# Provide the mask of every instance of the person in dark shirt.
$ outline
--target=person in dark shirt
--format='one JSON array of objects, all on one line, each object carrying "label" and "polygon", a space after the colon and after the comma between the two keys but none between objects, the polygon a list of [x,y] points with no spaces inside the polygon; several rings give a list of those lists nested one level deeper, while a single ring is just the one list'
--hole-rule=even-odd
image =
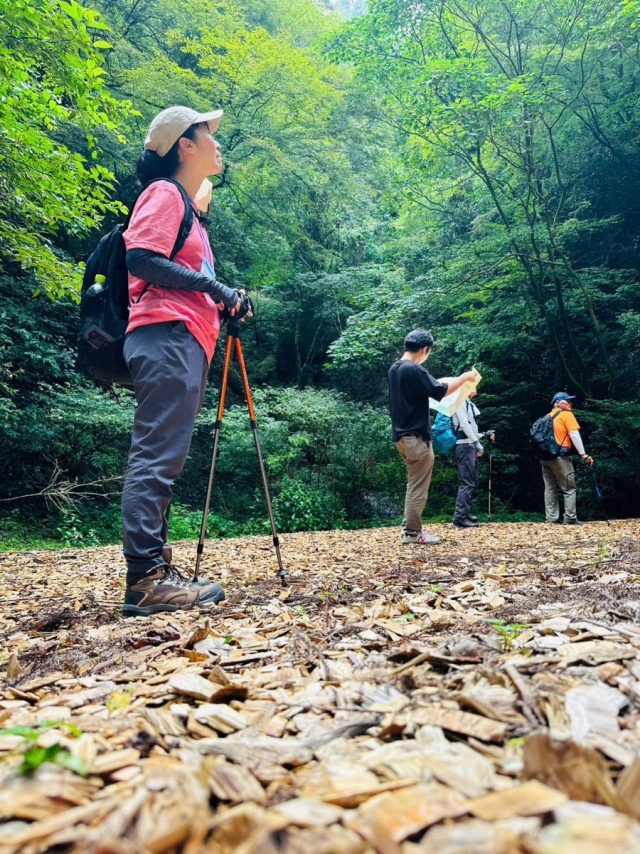
[{"label": "person in dark shirt", "polygon": [[421,365],[429,358],[434,341],[432,334],[422,329],[415,329],[407,335],[404,342],[405,351],[401,359],[393,364],[389,371],[389,398],[393,440],[406,465],[408,478],[406,491],[404,520],[402,527],[402,544],[434,544],[441,541],[438,537],[431,536],[422,530],[421,516],[427,501],[434,461],[429,405],[429,397],[437,401],[456,391],[467,381],[477,382],[477,371],[467,371],[448,383],[439,382]]}]

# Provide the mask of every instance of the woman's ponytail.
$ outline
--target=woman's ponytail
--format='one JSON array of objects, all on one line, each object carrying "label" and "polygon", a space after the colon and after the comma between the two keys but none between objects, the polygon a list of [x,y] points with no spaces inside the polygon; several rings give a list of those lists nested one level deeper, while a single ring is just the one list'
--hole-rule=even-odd
[{"label": "woman's ponytail", "polygon": [[[179,138],[163,158],[153,150],[145,149],[139,157],[136,167],[136,172],[139,180],[142,185],[159,178],[171,178],[175,173],[180,165],[179,146]],[[192,125],[180,136],[195,140],[196,130],[199,125]]]},{"label": "woman's ponytail", "polygon": [[138,160],[136,167],[136,172],[140,183],[144,185],[153,180],[159,178],[168,178],[174,173],[177,166],[174,159],[170,157],[172,151],[168,153],[165,157],[160,157],[156,152],[149,150],[144,150]]}]

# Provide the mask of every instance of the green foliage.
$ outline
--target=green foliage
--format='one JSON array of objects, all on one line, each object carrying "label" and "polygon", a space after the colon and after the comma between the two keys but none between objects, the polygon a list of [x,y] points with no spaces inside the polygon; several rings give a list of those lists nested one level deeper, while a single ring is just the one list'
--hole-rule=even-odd
[{"label": "green foliage", "polygon": [[[528,453],[528,429],[560,388],[582,392],[577,412],[612,516],[640,512],[640,471],[628,462],[640,456],[640,254],[638,142],[640,138],[638,1],[442,0],[419,4],[398,0],[370,0],[368,13],[343,26],[312,0],[142,0],[36,0],[0,0],[0,463],[2,544],[52,543],[75,545],[114,542],[119,538],[118,491],[126,463],[134,406],[130,391],[111,398],[86,383],[74,370],[78,263],[135,194],[134,166],[149,119],[169,103],[225,108],[219,134],[226,166],[215,187],[209,227],[220,278],[234,285],[249,284],[257,309],[242,338],[278,522],[283,531],[397,520],[404,494],[405,470],[390,440],[385,373],[411,327],[433,328],[437,340],[428,368],[437,376],[452,376],[474,364],[481,370],[481,426],[498,430],[493,456],[493,518],[538,518],[543,490],[538,462]],[[232,536],[269,531],[257,462],[238,373],[233,369],[207,536]],[[209,464],[220,362],[219,353],[186,468],[176,485],[170,524],[173,539],[197,538]],[[456,490],[456,469],[441,457],[434,471],[427,518],[449,520]],[[101,494],[63,511],[43,498],[54,476]],[[580,516],[600,517],[587,469],[577,464]],[[487,458],[481,464],[481,495],[487,486]]]},{"label": "green foliage", "polygon": [[[544,332],[564,382],[588,396],[604,396],[620,381],[620,366],[614,358],[616,313],[610,298],[613,277],[593,264],[593,242],[585,258],[576,254],[600,230],[613,231],[616,224],[583,177],[591,173],[600,187],[603,146],[616,161],[620,175],[637,184],[638,176],[629,159],[637,134],[637,109],[624,124],[610,114],[611,93],[626,104],[626,93],[638,85],[637,34],[617,5],[584,0],[576,6],[571,2],[460,3],[443,0],[415,9],[410,3],[372,1],[371,12],[349,28],[339,42],[337,54],[357,61],[363,91],[378,93],[381,108],[405,133],[405,174],[399,179],[407,230],[432,251],[418,288],[432,305],[438,302],[438,279],[448,283],[451,319],[487,326],[507,302]],[[629,311],[628,293],[618,310]],[[592,218],[596,204],[601,208],[599,220]],[[426,212],[428,222],[415,228]],[[602,313],[608,307],[611,323]]]},{"label": "green foliage", "polygon": [[113,175],[98,159],[97,131],[104,128],[120,137],[116,127],[124,112],[105,86],[104,50],[111,46],[94,32],[107,29],[97,12],[71,0],[1,0],[0,5],[0,173],[0,255],[33,272],[40,287],[52,296],[75,294],[79,279],[74,265],[63,259],[58,247],[52,243],[52,236],[81,234],[96,226],[106,210],[119,210],[121,206],[110,201]]},{"label": "green foliage", "polygon": [[[176,541],[183,540],[191,540],[199,538],[202,524],[202,509],[192,510],[174,501],[171,506],[170,517],[170,532],[172,540]],[[207,520],[207,537],[219,538],[261,533],[261,526],[250,519],[245,523],[234,521],[219,513],[210,513]]]},{"label": "green foliage", "polygon": [[496,619],[482,618],[484,622],[490,624],[495,631],[502,637],[502,652],[510,652],[513,647],[513,643],[520,633],[529,628],[528,624],[516,624],[506,623],[500,619]]},{"label": "green foliage", "polygon": [[[361,94],[400,132],[393,138],[401,156],[386,201],[398,218],[387,247],[389,259],[396,259],[399,283],[392,293],[380,289],[380,315],[366,305],[355,307],[339,340],[331,345],[337,377],[369,388],[399,349],[403,326],[435,326],[437,346],[428,366],[436,376],[453,375],[475,363],[484,375],[480,405],[485,412],[484,424],[498,429],[496,488],[500,499],[526,512],[539,505],[539,495],[524,485],[540,481],[539,466],[528,454],[528,425],[548,408],[552,392],[567,387],[585,399],[577,412],[588,446],[601,462],[606,500],[613,513],[637,512],[639,494],[636,470],[623,462],[638,455],[636,402],[639,392],[637,355],[638,277],[638,222],[633,201],[640,189],[640,176],[631,155],[640,133],[638,103],[628,98],[638,85],[638,29],[632,23],[639,4],[540,2],[471,3],[442,0],[417,7],[399,0],[371,1],[369,14],[350,24],[334,42],[334,57],[352,60]],[[581,513],[597,515],[590,483],[579,470]],[[620,430],[628,439],[625,453],[619,443]]]},{"label": "green foliage", "polygon": [[[278,529],[283,532],[341,527],[353,519],[364,525],[379,515],[397,517],[404,488],[404,466],[389,440],[389,416],[375,408],[352,403],[346,396],[325,390],[258,389],[255,394],[260,439],[267,467]],[[211,511],[207,523],[207,537],[222,537],[270,532],[256,452],[245,404],[233,405],[224,416]],[[71,447],[74,470],[89,478],[113,468],[117,459],[113,442],[121,438],[119,467],[124,464],[130,427],[130,407],[110,415],[110,406],[123,407],[100,394],[94,411],[78,405],[65,424],[64,437],[55,433],[57,448]],[[174,541],[199,538],[211,451],[211,428],[216,408],[206,405],[198,420],[190,457],[182,477],[177,482],[169,519],[170,536]],[[119,505],[107,499],[66,506],[60,511],[50,510],[39,525],[66,546],[77,547],[117,542],[120,535]],[[5,517],[7,533],[18,540],[27,525],[18,508]],[[96,443],[105,442],[113,456],[96,454]],[[119,421],[112,435],[108,432],[119,414]]]},{"label": "green foliage", "polygon": [[[21,763],[18,767],[18,773],[25,774],[31,774],[44,764],[51,763],[67,769],[85,777],[88,772],[83,761],[75,756],[61,744],[55,744],[44,747],[36,743],[45,731],[55,728],[66,730],[68,734],[74,737],[80,737],[81,731],[74,725],[66,722],[54,721],[44,721],[36,727],[26,726],[18,726],[0,730],[0,735],[7,736],[18,736],[24,739],[25,746],[17,751],[21,758]],[[9,756],[14,755],[10,751]]]},{"label": "green foliage", "polygon": [[27,774],[35,772],[42,765],[48,763],[54,764],[72,771],[77,774],[84,776],[88,773],[85,765],[82,760],[76,757],[60,745],[57,744],[46,747],[41,747],[34,745],[27,748],[22,755],[22,761],[18,769],[18,773]]},{"label": "green foliage", "polygon": [[326,490],[312,487],[298,480],[288,478],[284,478],[279,487],[279,493],[274,502],[274,511],[279,531],[298,531],[321,530],[336,528],[344,521],[346,513],[345,508],[341,506],[339,497]]},{"label": "green foliage", "polygon": [[[117,399],[105,395],[83,381],[74,370],[73,342],[78,308],[68,301],[52,303],[44,296],[31,297],[32,279],[15,281],[0,275],[0,430],[3,440],[0,450],[0,470],[5,498],[37,493],[46,487],[57,467],[63,472],[66,480],[87,483],[120,476],[124,468],[126,451],[129,445],[133,411],[131,394],[123,391]],[[102,488],[99,484],[91,491],[108,493],[119,488],[117,481],[108,481]]]},{"label": "green foliage", "polygon": [[[362,106],[349,100],[350,71],[331,63],[318,47],[318,40],[336,28],[337,21],[311,0],[264,0],[259,5],[233,0],[213,5],[209,0],[148,0],[133,7],[124,0],[96,0],[111,28],[114,50],[108,55],[115,94],[128,100],[133,93],[147,123],[162,105],[185,102],[196,108],[222,107],[225,113],[218,133],[226,169],[216,183],[212,207],[211,230],[219,271],[228,282],[247,282],[254,289],[276,290],[298,272],[321,271],[343,266],[343,256],[361,254],[371,240],[371,228],[376,226],[373,183],[363,179],[374,155],[374,136],[362,123]],[[130,123],[130,137],[135,139],[116,169],[126,177],[140,152],[140,122]]]},{"label": "green foliage", "polygon": [[82,546],[96,546],[100,544],[100,540],[97,533],[94,528],[82,529],[82,522],[76,507],[62,507],[62,523],[58,529],[63,544],[67,547],[72,548]]},{"label": "green foliage", "polygon": [[[260,439],[267,468],[279,530],[305,530],[340,526],[349,519],[365,520],[377,514],[391,502],[393,516],[398,513],[397,486],[404,481],[401,462],[389,440],[388,415],[374,408],[353,403],[345,396],[328,390],[282,388],[256,389],[255,401]],[[245,404],[231,406],[224,417],[209,526],[213,532],[238,533],[242,530],[264,533],[269,531],[256,452]],[[215,408],[206,406],[198,421],[191,456],[175,495],[183,504],[203,506],[211,449],[211,429],[215,415]],[[216,517],[221,511],[244,528],[224,528]]]},{"label": "green foliage", "polygon": [[5,508],[12,505],[4,505],[4,509],[0,511],[0,552],[25,552],[39,549],[60,548],[62,544],[58,538],[58,532],[41,523],[39,519],[31,512],[26,512],[19,507],[13,507],[9,511]]}]

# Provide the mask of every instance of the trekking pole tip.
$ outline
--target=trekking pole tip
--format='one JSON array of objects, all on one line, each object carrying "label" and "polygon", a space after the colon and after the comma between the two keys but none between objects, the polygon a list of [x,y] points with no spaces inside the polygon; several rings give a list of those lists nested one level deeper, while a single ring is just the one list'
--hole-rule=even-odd
[{"label": "trekking pole tip", "polygon": [[281,581],[281,585],[284,587],[287,587],[289,583],[287,577],[289,574],[285,568],[281,568],[277,574]]}]

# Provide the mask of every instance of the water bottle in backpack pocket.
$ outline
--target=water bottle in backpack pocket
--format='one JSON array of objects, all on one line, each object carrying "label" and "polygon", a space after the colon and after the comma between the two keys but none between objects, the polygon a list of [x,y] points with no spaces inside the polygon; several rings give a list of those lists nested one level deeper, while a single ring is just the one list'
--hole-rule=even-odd
[{"label": "water bottle in backpack pocket", "polygon": [[451,417],[439,412],[436,417],[432,429],[433,449],[438,453],[448,453],[453,450],[457,442],[457,438],[453,428]]},{"label": "water bottle in backpack pocket", "polygon": [[122,235],[125,227],[120,224],[100,240],[98,245],[87,261],[81,294],[80,311],[80,328],[78,338],[78,366],[91,377],[105,383],[113,382],[130,385],[132,380],[123,356],[124,339],[128,322],[128,274],[125,261],[126,249]]}]

